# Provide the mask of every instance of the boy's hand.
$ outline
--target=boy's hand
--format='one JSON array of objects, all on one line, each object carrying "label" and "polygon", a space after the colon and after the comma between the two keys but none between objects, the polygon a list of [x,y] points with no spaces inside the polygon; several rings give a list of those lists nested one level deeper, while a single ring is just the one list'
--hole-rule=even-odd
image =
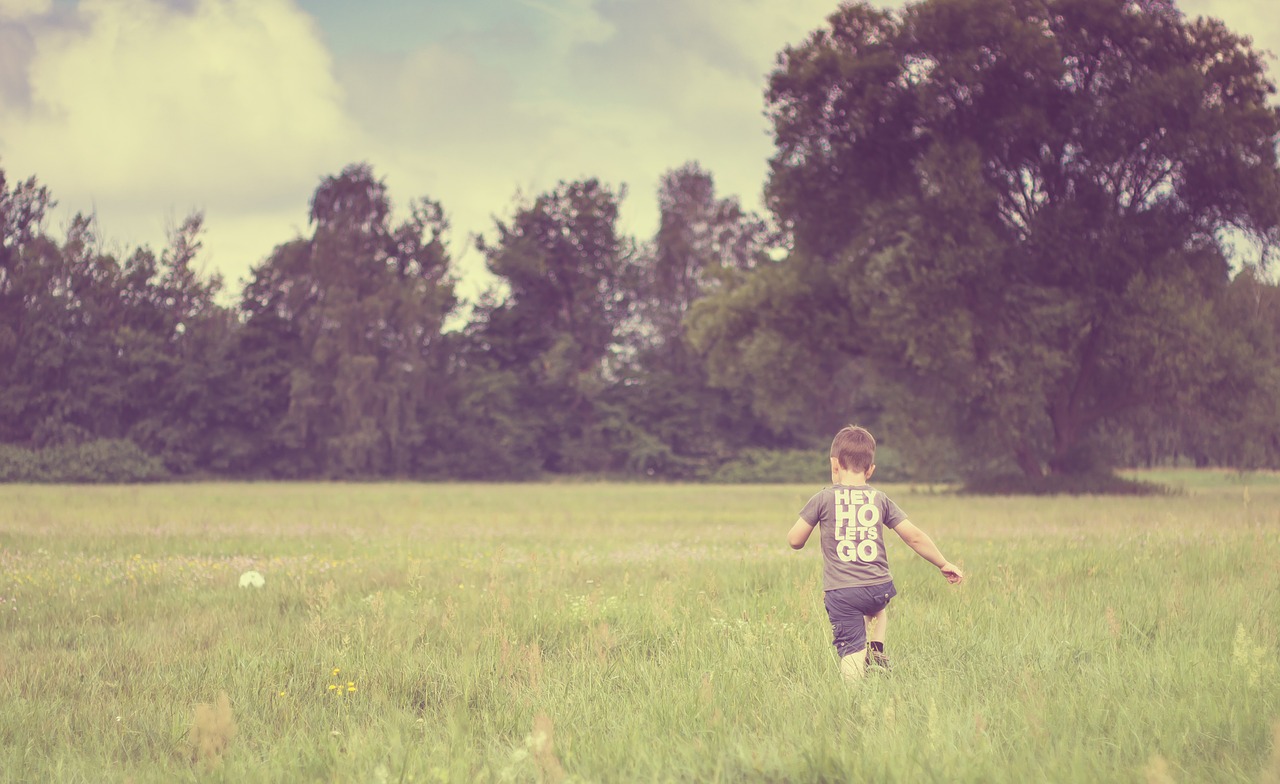
[{"label": "boy's hand", "polygon": [[948,561],[939,567],[940,571],[950,584],[960,584],[964,579],[963,573],[960,568]]}]

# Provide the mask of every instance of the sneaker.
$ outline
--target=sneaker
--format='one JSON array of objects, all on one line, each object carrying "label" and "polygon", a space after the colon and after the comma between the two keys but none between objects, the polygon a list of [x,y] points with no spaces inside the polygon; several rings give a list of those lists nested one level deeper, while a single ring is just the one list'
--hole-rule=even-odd
[{"label": "sneaker", "polygon": [[875,667],[881,668],[887,672],[891,672],[891,666],[889,656],[882,652],[868,649],[867,654],[867,665],[868,669]]}]

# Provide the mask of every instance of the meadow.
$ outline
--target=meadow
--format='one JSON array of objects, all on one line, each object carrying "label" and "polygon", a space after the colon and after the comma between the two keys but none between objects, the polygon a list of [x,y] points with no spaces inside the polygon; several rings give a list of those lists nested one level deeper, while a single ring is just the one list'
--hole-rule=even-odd
[{"label": "meadow", "polygon": [[[890,608],[891,674],[873,673],[855,689],[841,684],[821,600],[819,551],[791,552],[784,536],[814,486],[291,484],[213,484],[103,487],[0,486],[0,782],[563,782],[567,781],[1206,782],[1280,783],[1280,478],[1186,472],[1162,477],[1182,486],[1181,494],[1150,498],[1006,498],[958,496],[928,488],[882,486],[969,576],[954,588],[891,535],[890,560],[901,593]],[[266,577],[261,589],[239,587],[240,574],[252,568]]]}]

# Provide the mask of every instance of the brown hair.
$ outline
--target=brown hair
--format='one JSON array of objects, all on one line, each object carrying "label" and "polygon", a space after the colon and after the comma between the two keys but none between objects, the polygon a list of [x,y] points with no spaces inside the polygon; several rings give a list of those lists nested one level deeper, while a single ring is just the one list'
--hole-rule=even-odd
[{"label": "brown hair", "polygon": [[874,461],[876,442],[870,432],[860,426],[848,425],[837,433],[832,443],[830,456],[838,459],[840,465],[844,470],[865,472],[869,470]]}]

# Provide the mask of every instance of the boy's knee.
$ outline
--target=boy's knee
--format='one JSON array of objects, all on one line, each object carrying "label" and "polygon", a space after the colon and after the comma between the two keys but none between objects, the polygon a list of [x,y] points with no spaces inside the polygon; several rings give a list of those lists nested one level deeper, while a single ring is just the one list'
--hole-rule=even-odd
[{"label": "boy's knee", "polygon": [[864,678],[866,663],[866,653],[864,648],[844,656],[840,660],[840,668],[842,679],[847,683],[859,682]]}]

